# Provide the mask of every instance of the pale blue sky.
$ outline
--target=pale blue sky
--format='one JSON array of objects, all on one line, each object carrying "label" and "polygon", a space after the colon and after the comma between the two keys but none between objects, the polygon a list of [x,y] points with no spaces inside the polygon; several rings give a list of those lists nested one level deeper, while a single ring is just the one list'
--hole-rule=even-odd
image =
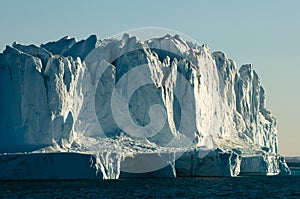
[{"label": "pale blue sky", "polygon": [[66,35],[74,36],[80,39],[86,38],[91,34],[99,34],[102,39],[129,29],[153,26],[173,29],[183,33],[202,43],[207,43],[212,51],[222,50],[239,65],[246,63],[253,63],[267,92],[267,105],[278,120],[279,148],[281,155],[300,155],[299,107],[300,97],[299,81],[300,77],[300,62],[298,61],[300,50],[300,0],[254,0],[250,1],[234,0],[200,0],[196,1],[158,0],[145,1],[139,0],[122,1],[110,0],[101,1],[95,0],[86,1],[78,0],[53,0],[49,1],[33,0],[0,0],[0,51],[4,50],[6,44],[10,44],[14,41],[27,44],[39,44],[52,40],[56,40]]}]

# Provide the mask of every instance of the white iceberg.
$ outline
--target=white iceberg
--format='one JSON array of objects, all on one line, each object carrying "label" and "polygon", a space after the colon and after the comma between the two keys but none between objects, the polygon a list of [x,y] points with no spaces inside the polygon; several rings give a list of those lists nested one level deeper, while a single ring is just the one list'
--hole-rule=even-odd
[{"label": "white iceberg", "polygon": [[[100,39],[92,34],[88,39],[77,42],[74,38],[65,37],[58,41],[37,46],[33,45],[28,46],[15,43],[0,54],[0,179],[110,179],[142,177],[211,176],[263,175],[290,174],[290,172],[283,158],[278,155],[278,143],[275,119],[266,107],[266,95],[259,78],[252,64],[244,65],[239,69],[223,52],[211,52],[206,45],[201,46],[189,42],[177,35],[167,35],[161,38],[154,38],[144,41],[126,34],[120,39]],[[75,169],[68,170],[73,164]]]}]

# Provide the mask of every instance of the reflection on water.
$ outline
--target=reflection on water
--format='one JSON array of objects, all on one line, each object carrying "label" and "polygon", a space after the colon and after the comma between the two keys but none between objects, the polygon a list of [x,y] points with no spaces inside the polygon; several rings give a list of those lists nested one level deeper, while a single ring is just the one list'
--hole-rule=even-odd
[{"label": "reflection on water", "polygon": [[244,177],[222,178],[188,178],[166,179],[144,179],[122,180],[90,181],[81,180],[75,181],[4,181],[0,182],[0,198],[47,198],[51,197],[64,198],[96,198],[132,198],[139,197],[162,198],[174,198],[178,197],[191,198],[217,198],[222,197],[245,198],[263,198],[267,197],[278,198],[295,198],[300,197],[300,171],[293,171],[293,176],[260,176]]}]

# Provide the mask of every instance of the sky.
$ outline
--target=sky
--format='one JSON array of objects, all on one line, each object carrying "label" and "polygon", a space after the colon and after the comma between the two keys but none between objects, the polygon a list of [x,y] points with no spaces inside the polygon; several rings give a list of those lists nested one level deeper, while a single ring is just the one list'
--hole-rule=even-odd
[{"label": "sky", "polygon": [[277,119],[277,124],[279,143],[279,153],[288,156],[300,155],[300,130],[299,126],[300,80],[300,54],[300,0],[253,0],[249,1],[235,0],[189,0],[185,1],[173,0],[132,0],[128,1],[106,0],[101,1],[95,0],[84,1],[80,0],[53,0],[49,1],[33,0],[0,0],[0,51],[4,50],[6,45],[10,45],[15,41],[26,44],[39,44],[58,39],[66,35],[75,37],[79,40],[86,38],[92,34],[98,34],[103,39],[127,30],[144,27],[159,27],[172,29],[187,35],[202,44],[207,44],[212,51],[222,50],[239,65],[247,63],[252,63],[260,77],[267,94],[267,106]]}]

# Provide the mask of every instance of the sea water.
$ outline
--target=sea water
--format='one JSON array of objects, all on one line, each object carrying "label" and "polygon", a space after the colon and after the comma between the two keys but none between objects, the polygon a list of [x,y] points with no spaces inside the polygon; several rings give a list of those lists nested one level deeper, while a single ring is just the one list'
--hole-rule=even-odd
[{"label": "sea water", "polygon": [[124,180],[88,181],[84,180],[66,181],[4,181],[0,182],[0,198],[218,198],[222,197],[233,198],[300,198],[300,171],[293,171],[292,176],[253,176],[249,177],[215,178],[208,177],[196,178],[159,179],[140,179]]}]

